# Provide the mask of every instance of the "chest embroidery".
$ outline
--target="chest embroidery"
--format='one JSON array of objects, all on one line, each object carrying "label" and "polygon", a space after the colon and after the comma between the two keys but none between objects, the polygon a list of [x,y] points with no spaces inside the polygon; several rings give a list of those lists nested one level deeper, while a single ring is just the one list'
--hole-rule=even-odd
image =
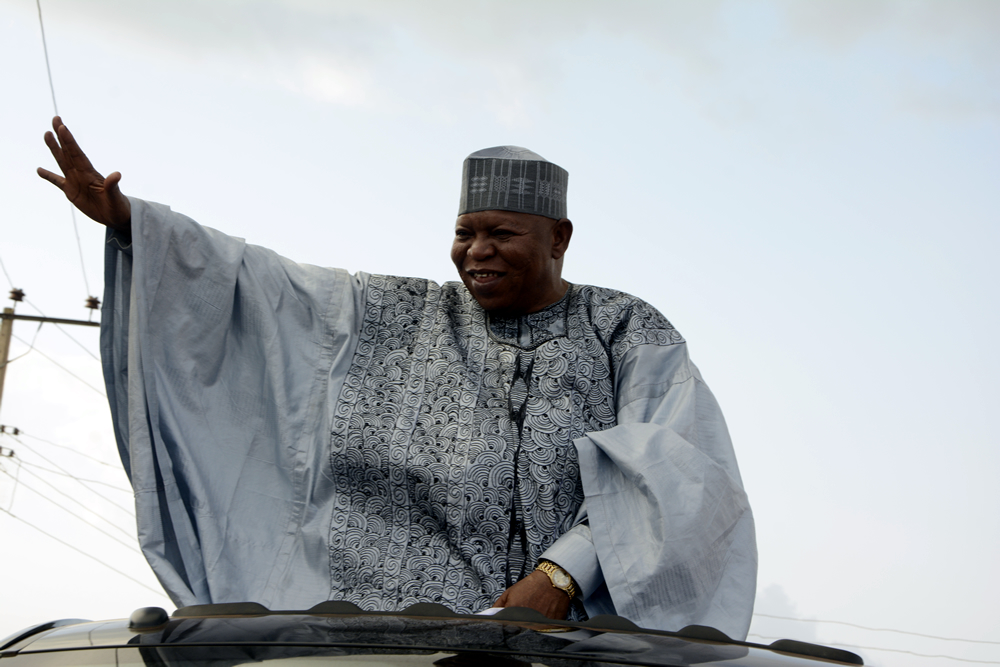
[{"label": "chest embroidery", "polygon": [[[650,307],[653,320],[621,329],[614,302],[621,294],[606,290],[609,307],[597,310],[607,332],[603,337],[590,306],[594,296],[583,297],[574,286],[564,300],[544,311],[514,320],[489,321],[460,284],[437,285],[424,280],[374,276],[370,277],[361,338],[333,416],[329,467],[335,487],[330,547],[332,599],[347,599],[368,610],[394,610],[419,601],[445,602],[457,611],[474,612],[490,606],[510,581],[516,581],[573,522],[583,497],[573,439],[615,425],[613,360],[638,341],[668,344],[681,340],[666,320]],[[629,339],[616,349],[612,334]],[[619,311],[637,302],[630,297]]]}]

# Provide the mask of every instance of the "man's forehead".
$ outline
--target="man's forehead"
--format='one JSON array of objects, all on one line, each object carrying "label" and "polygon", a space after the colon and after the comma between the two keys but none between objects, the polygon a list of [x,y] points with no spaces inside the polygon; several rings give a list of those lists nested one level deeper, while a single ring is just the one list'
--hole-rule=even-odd
[{"label": "man's forehead", "polygon": [[549,226],[555,223],[555,220],[544,216],[514,211],[493,209],[461,214],[456,220],[456,227],[491,227],[504,224],[509,224],[521,227],[530,227]]}]

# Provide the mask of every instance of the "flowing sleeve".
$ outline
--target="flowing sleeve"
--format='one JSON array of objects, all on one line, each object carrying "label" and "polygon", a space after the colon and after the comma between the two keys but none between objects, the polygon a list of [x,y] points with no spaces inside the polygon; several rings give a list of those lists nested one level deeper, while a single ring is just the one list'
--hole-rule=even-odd
[{"label": "flowing sleeve", "polygon": [[119,452],[134,489],[140,547],[175,605],[253,600],[274,608],[306,608],[329,597],[328,538],[329,520],[315,496],[324,494],[323,465],[332,398],[338,393],[357,338],[359,301],[364,287],[364,275],[297,264],[271,252],[205,227],[161,205],[132,199],[132,245],[127,245],[109,232],[101,342],[105,378]]},{"label": "flowing sleeve", "polygon": [[590,536],[605,583],[584,600],[588,613],[618,613],[645,627],[675,631],[692,624],[715,627],[735,639],[744,639],[750,623],[756,586],[757,557],[753,518],[742,483],[728,431],[717,402],[689,358],[685,342],[633,345],[619,358],[616,369],[617,426],[576,440],[586,501]]}]

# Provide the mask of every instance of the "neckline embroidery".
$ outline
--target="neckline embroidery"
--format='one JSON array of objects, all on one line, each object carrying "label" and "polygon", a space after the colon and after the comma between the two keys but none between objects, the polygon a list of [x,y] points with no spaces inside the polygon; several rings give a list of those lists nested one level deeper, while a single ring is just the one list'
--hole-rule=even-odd
[{"label": "neckline embroidery", "polygon": [[539,311],[514,317],[493,316],[487,313],[487,330],[491,340],[525,350],[532,350],[551,340],[568,335],[568,318],[570,310],[571,295],[575,290],[571,283],[562,298],[558,301]]}]

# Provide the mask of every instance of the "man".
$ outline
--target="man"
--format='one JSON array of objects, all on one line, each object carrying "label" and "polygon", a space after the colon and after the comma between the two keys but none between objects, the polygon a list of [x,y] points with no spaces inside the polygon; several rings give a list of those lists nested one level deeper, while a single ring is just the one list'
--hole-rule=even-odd
[{"label": "man", "polygon": [[153,569],[176,604],[253,600],[274,608],[305,608],[325,599],[347,599],[367,609],[399,609],[418,601],[440,602],[466,614],[494,606],[530,606],[553,618],[617,612],[647,627],[675,629],[694,623],[714,626],[735,637],[746,636],[757,572],[753,522],[722,416],[675,329],[652,306],[618,291],[566,283],[560,274],[573,229],[566,215],[566,170],[516,146],[485,149],[467,157],[451,256],[463,282],[445,283],[303,266],[205,227],[164,207],[121,195],[118,172],[101,177],[57,117],[45,139],[65,176],[40,169],[81,211],[109,227],[101,352],[120,452],[135,490],[140,540]]}]

